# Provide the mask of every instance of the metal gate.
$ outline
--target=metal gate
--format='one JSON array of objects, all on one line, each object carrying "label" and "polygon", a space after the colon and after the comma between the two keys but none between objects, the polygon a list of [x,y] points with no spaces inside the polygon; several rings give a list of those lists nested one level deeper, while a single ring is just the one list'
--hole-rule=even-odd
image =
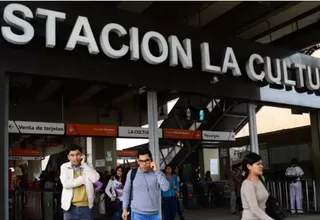
[{"label": "metal gate", "polygon": [[43,214],[43,197],[42,192],[34,191],[26,191],[25,194],[25,201],[26,201],[23,212],[23,219],[27,220],[29,219],[38,220],[42,220],[44,215]]}]

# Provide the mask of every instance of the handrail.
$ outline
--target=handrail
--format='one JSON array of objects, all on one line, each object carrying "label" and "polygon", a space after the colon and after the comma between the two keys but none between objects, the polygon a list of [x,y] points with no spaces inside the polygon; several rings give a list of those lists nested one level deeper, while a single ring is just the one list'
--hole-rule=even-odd
[{"label": "handrail", "polygon": [[[278,200],[280,205],[284,208],[288,209],[289,211],[290,207],[290,189],[289,191],[290,184],[286,181],[266,181],[266,186],[272,196]],[[302,180],[302,202],[304,210],[309,212],[312,211],[318,211],[317,195],[316,188],[316,181],[314,180]]]}]

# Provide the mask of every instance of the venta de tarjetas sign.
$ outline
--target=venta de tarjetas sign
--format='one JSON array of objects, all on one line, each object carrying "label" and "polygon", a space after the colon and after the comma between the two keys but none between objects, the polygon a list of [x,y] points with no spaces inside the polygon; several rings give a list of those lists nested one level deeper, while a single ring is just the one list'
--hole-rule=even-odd
[{"label": "venta de tarjetas sign", "polygon": [[[102,28],[99,39],[95,39],[88,18],[83,16],[78,16],[67,42],[65,46],[65,50],[71,51],[75,49],[76,45],[82,45],[87,46],[89,53],[95,55],[102,53],[108,57],[114,59],[119,59],[130,53],[130,58],[133,62],[139,60],[141,55],[143,60],[150,64],[155,65],[160,64],[168,60],[171,67],[177,66],[179,62],[183,68],[188,69],[193,68],[192,49],[192,43],[191,39],[187,38],[181,41],[174,35],[169,36],[167,39],[161,34],[155,31],[149,31],[143,34],[141,39],[138,27],[132,27],[128,30],[119,24],[115,23],[108,23]],[[307,89],[311,91],[320,91],[320,77],[318,68],[312,68],[301,63],[287,63],[286,61],[278,59],[271,59],[269,56],[263,57],[258,54],[252,54],[247,60],[245,71],[248,77],[254,81],[265,81],[271,84],[276,84]],[[56,45],[56,26],[60,23],[67,19],[67,13],[41,8],[37,8],[34,14],[29,7],[19,4],[12,3],[7,5],[4,10],[3,15],[5,23],[1,27],[1,32],[5,40],[13,44],[20,45],[28,44],[34,37],[35,31],[29,20],[36,19],[46,19],[46,33],[45,46],[53,49]],[[233,76],[238,77],[243,75],[240,69],[234,52],[231,47],[226,47],[223,54],[221,67],[210,63],[210,45],[206,41],[200,44],[202,71],[211,73],[217,76],[228,73],[226,71],[231,71]],[[119,38],[129,35],[129,42],[123,45],[119,48],[112,48],[109,37],[111,32],[117,34]],[[151,53],[149,46],[150,41],[155,41],[159,49],[159,54],[155,55]],[[293,71],[296,76],[294,80],[289,77],[288,71],[289,67]],[[17,34],[13,32],[12,27],[19,29],[22,33]],[[214,77],[212,83],[218,82],[218,78]],[[22,18],[15,15],[22,14]]]}]

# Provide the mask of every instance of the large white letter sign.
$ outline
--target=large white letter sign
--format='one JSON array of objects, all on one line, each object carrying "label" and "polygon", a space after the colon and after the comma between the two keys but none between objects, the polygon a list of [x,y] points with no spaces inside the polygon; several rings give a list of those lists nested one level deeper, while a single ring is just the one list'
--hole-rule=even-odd
[{"label": "large white letter sign", "polygon": [[258,54],[252,54],[249,59],[249,60],[246,65],[246,69],[248,77],[252,80],[255,81],[261,81],[263,80],[265,76],[265,72],[263,71],[262,70],[260,74],[257,74],[254,68],[254,63],[260,64],[264,63],[264,59]]},{"label": "large white letter sign", "polygon": [[310,66],[307,66],[306,83],[306,87],[311,91],[315,91],[320,89],[320,82],[319,69],[317,68],[315,68],[315,70],[314,74],[313,74]]},{"label": "large white letter sign", "polygon": [[224,58],[222,68],[222,73],[226,73],[228,69],[231,69],[232,71],[233,76],[240,76],[242,75],[237,61],[233,50],[231,47],[227,47],[226,49]]},{"label": "large white letter sign", "polygon": [[[150,31],[145,34],[142,40],[141,46],[141,50],[142,56],[147,63],[157,65],[155,64],[159,64],[163,62],[167,59],[168,55],[168,47],[167,43],[165,39],[160,33],[152,31]],[[154,40],[158,45],[160,54],[158,57],[155,56],[150,52],[149,43],[150,40]]]},{"label": "large white letter sign", "polygon": [[168,40],[170,49],[169,52],[169,65],[173,67],[178,65],[178,59],[179,59],[183,67],[183,68],[188,69],[192,68],[193,64],[192,63],[192,56],[191,45],[191,41],[192,40],[188,39],[183,40],[183,48],[177,37],[173,35],[168,38]]},{"label": "large white letter sign", "polygon": [[40,18],[46,18],[46,47],[50,48],[54,48],[56,44],[56,20],[59,21],[64,21],[66,18],[66,13],[50,10],[39,8],[37,8],[36,12],[36,16]]},{"label": "large white letter sign", "polygon": [[[34,36],[34,29],[32,25],[25,20],[24,19],[28,19],[32,19],[33,18],[33,14],[31,10],[27,7],[23,5],[19,4],[9,4],[9,5],[5,7],[3,15],[4,19],[7,24],[12,26],[22,31],[24,33],[20,35],[19,35],[12,32],[11,27],[7,26],[5,26],[1,27],[1,31],[3,36],[5,40],[13,44],[22,45],[24,45],[30,42]],[[18,12],[18,13],[22,14],[24,20],[14,15],[14,12]]]},{"label": "large white letter sign", "polygon": [[[66,46],[65,49],[71,51],[75,49],[76,44],[87,46],[90,54],[98,54],[99,50],[96,42],[91,28],[89,22],[87,18],[79,15],[75,24]],[[83,30],[83,32],[84,36],[80,36],[81,30]]]},{"label": "large white letter sign", "polygon": [[204,42],[200,44],[201,53],[202,71],[212,73],[218,74],[222,74],[221,69],[221,67],[212,65],[210,63],[210,57],[209,44],[206,42]]},{"label": "large white letter sign", "polygon": [[114,32],[115,33],[120,37],[127,35],[127,31],[120,25],[115,23],[112,23],[105,25],[104,28],[103,27],[100,37],[100,43],[102,51],[109,57],[115,59],[117,59],[123,57],[129,51],[129,47],[126,45],[122,45],[122,47],[118,50],[113,49],[110,44],[109,35],[110,32]]},{"label": "large white letter sign", "polygon": [[282,76],[281,80],[283,85],[290,86],[296,86],[296,81],[289,79],[288,72],[288,63],[287,65],[286,61],[282,60],[280,62],[282,65],[282,70],[281,75],[282,73],[281,77]]},{"label": "large white letter sign", "polygon": [[304,70],[306,70],[306,65],[295,63],[293,65],[292,63],[292,68],[295,69],[296,76],[297,88],[303,88],[305,86],[304,79]]},{"label": "large white letter sign", "polygon": [[[266,81],[271,84],[281,84],[281,64],[279,59],[274,59],[276,60],[271,61],[271,58],[267,56],[267,57],[264,58],[264,62],[265,62],[264,66],[264,70],[266,75],[265,76]],[[272,67],[272,63],[274,67],[273,69]]]},{"label": "large white letter sign", "polygon": [[133,27],[129,30],[130,40],[130,56],[131,60],[135,61],[139,59],[140,58],[139,43],[139,33],[138,28],[134,27]]}]

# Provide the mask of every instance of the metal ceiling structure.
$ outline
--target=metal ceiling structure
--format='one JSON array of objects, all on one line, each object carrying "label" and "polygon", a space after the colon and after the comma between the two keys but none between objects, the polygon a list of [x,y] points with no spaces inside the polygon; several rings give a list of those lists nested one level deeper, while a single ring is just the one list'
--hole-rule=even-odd
[{"label": "metal ceiling structure", "polygon": [[[320,2],[302,2],[297,1],[293,2],[280,1],[276,2],[271,1],[255,2],[204,2],[199,1],[195,2],[150,2],[140,5],[136,4],[133,11],[130,5],[134,5],[134,3],[122,2],[121,5],[113,5],[119,9],[136,13],[146,17],[161,25],[184,25],[209,30],[221,35],[240,38],[247,40],[289,49],[296,51],[303,52],[309,55],[317,49],[320,37],[319,31]],[[208,122],[199,126],[198,129],[204,130],[231,131],[238,132],[247,122],[247,112],[246,103],[239,103],[228,100],[215,100],[216,107],[212,109]],[[173,165],[180,165],[201,143],[193,141],[188,141],[169,143],[164,143],[163,140],[160,144],[161,148],[162,161],[162,165],[169,163]],[[163,122],[162,127],[167,127],[187,129],[192,129],[193,124],[178,117],[180,110],[188,108],[190,101],[182,97],[176,104],[170,114],[168,119]],[[202,107],[207,106],[213,99],[202,97]],[[193,102],[200,102],[195,95]],[[257,111],[263,106],[258,104]],[[146,145],[136,147],[146,147]]]},{"label": "metal ceiling structure", "polygon": [[[183,25],[201,28],[220,34],[255,41],[266,44],[270,44],[285,48],[296,50],[301,50],[318,43],[319,36],[308,36],[302,33],[317,30],[317,23],[319,19],[320,11],[320,2],[310,2],[296,1],[292,2],[284,1],[271,1],[243,2],[239,1],[233,2],[205,2],[201,1],[187,2],[170,1],[170,2],[156,2],[149,2],[140,3],[130,2],[113,2],[111,7],[135,13],[145,17],[161,25]],[[305,35],[298,42],[294,40],[298,33]],[[287,42],[291,42],[281,45],[281,42]],[[279,39],[287,39],[281,41]],[[291,44],[298,44],[296,46]]]},{"label": "metal ceiling structure", "polygon": [[[150,1],[148,2],[69,2],[69,6],[75,10],[85,9],[94,4],[116,10],[126,11],[151,21],[160,26],[169,27],[174,25],[189,26],[213,32],[218,35],[241,38],[247,40],[303,52],[309,54],[317,47],[320,37],[319,28],[320,2],[296,2],[279,1],[243,2],[239,1],[233,2],[210,2],[202,1],[186,2],[170,1],[164,2]],[[77,82],[58,79],[46,79],[39,77],[19,77],[11,79],[10,95],[11,101],[15,102],[20,99],[41,102],[49,101],[61,103],[61,96],[66,104],[98,104],[102,105],[121,102],[123,100],[141,95],[137,92],[140,88],[130,88],[130,86],[118,86],[81,81]],[[168,119],[164,121],[163,127],[168,127],[192,129],[192,123],[177,119],[177,112],[188,107],[190,101],[200,107],[205,107],[213,101],[216,106],[212,109],[208,123],[200,125],[199,129],[233,131],[238,132],[247,121],[246,104],[227,100],[213,100],[214,94],[210,97],[201,97],[194,95],[185,95],[167,91],[159,94],[159,105],[177,96],[181,97],[170,114]],[[179,161],[189,153],[197,143],[188,143],[189,150],[180,157]],[[55,8],[59,8],[60,2],[55,2]],[[178,143],[173,143],[174,146],[183,146]]]}]

